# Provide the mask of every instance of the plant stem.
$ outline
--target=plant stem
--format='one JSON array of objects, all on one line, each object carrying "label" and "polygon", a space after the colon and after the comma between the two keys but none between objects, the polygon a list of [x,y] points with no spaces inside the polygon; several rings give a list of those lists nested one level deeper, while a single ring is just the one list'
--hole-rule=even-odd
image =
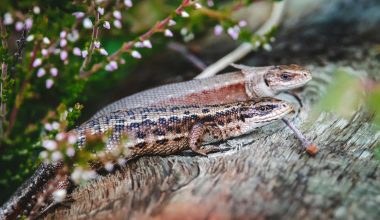
[{"label": "plant stem", "polygon": [[[0,105],[0,140],[3,138],[4,134],[4,126],[6,119],[6,103],[3,98],[4,98],[4,83],[6,82],[8,66],[7,62],[3,59],[1,66],[2,73],[1,74],[0,93],[1,102]],[[0,18],[0,31],[1,37],[2,47],[4,50],[5,53],[8,50],[7,37],[6,29],[1,17]]]}]

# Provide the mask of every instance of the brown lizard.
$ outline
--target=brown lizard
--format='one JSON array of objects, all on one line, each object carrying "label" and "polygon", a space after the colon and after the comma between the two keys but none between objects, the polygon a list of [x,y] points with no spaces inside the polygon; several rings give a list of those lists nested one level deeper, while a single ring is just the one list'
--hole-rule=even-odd
[{"label": "brown lizard", "polygon": [[[119,110],[90,120],[71,132],[77,135],[78,139],[78,144],[80,148],[85,147],[87,135],[104,135],[110,131],[112,133],[107,137],[106,148],[109,153],[121,145],[123,150],[120,156],[128,160],[145,155],[170,155],[184,150],[189,149],[198,154],[206,156],[211,151],[217,150],[216,147],[203,148],[202,145],[225,140],[229,138],[239,136],[250,132],[257,128],[282,118],[293,110],[292,106],[284,101],[273,98],[263,98],[248,101],[225,104],[203,105],[176,105],[161,107],[143,107],[132,109]],[[13,197],[1,208],[0,217],[6,219],[10,219],[16,217],[18,212],[28,210],[27,206],[32,201],[25,196],[29,189],[23,188],[24,192],[20,194],[14,194],[22,197]],[[128,137],[125,142],[122,141],[124,136]],[[30,180],[29,185],[37,184]],[[36,176],[41,178],[41,174]]]}]

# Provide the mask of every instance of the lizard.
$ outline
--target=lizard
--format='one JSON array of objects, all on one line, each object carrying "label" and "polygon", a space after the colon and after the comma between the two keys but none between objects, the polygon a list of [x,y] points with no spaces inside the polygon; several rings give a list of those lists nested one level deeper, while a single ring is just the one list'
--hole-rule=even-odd
[{"label": "lizard", "polygon": [[[291,104],[281,100],[273,98],[261,98],[247,101],[224,104],[202,105],[174,105],[158,107],[143,107],[131,109],[125,109],[112,112],[106,115],[97,117],[86,122],[71,132],[77,135],[78,139],[78,148],[84,148],[88,135],[105,135],[110,130],[111,134],[105,144],[106,151],[110,152],[117,147],[121,145],[123,149],[122,157],[130,160],[145,155],[169,155],[189,149],[194,152],[201,155],[206,156],[209,152],[216,151],[218,147],[201,147],[206,144],[210,144],[252,132],[253,130],[282,118],[294,110]],[[5,219],[15,217],[14,209],[17,209],[11,198],[10,202],[5,204],[2,208],[0,213],[0,217]],[[124,143],[123,136],[128,137]],[[23,200],[18,202],[25,203],[28,201]]]},{"label": "lizard", "polygon": [[[114,111],[124,110],[130,108],[182,104],[213,104],[228,103],[247,100],[257,97],[264,96],[273,96],[278,93],[303,86],[311,79],[311,73],[302,66],[294,65],[285,65],[261,67],[252,67],[241,65],[232,65],[240,70],[231,73],[227,73],[204,79],[197,80],[193,80],[185,82],[165,85],[138,93],[120,100],[104,108],[94,115],[92,119],[102,116],[106,116]],[[61,164],[53,165],[42,164],[34,175],[22,185],[18,189],[7,203],[3,206],[2,210],[10,210],[11,206],[15,206],[19,204],[24,203],[33,195],[33,191],[38,191],[54,174]]]},{"label": "lizard", "polygon": [[183,82],[169,84],[146,90],[124,98],[112,103],[95,113],[92,119],[101,115],[105,115],[111,112],[123,109],[140,107],[166,105],[180,104],[214,104],[229,103],[239,101],[243,101],[254,98],[261,97],[272,97],[281,92],[292,90],[303,86],[313,78],[310,71],[296,64],[259,67],[252,67],[243,65],[233,64],[231,65],[239,70],[237,71],[226,73],[203,79],[195,79]]}]

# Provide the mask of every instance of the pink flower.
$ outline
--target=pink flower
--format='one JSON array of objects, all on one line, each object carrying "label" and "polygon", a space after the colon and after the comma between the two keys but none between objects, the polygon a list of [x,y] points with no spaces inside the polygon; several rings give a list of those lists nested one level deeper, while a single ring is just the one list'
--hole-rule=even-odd
[{"label": "pink flower", "polygon": [[83,50],[82,52],[81,50],[81,54],[83,58],[87,57],[88,53],[88,51],[87,50]]},{"label": "pink flower", "polygon": [[67,59],[68,55],[67,51],[63,50],[60,52],[60,59],[63,61]]},{"label": "pink flower", "polygon": [[214,33],[216,36],[220,36],[223,32],[223,27],[220,25],[216,25],[214,28]]},{"label": "pink flower", "polygon": [[83,27],[86,29],[91,29],[93,26],[91,19],[87,17],[87,18],[84,19],[82,25],[83,23]]},{"label": "pink flower", "polygon": [[46,140],[42,141],[42,146],[46,149],[52,151],[56,149],[57,149],[57,143],[55,141],[51,140]]},{"label": "pink flower", "polygon": [[65,39],[61,39],[60,42],[60,47],[65,47],[67,44],[67,40]]},{"label": "pink flower", "polygon": [[108,53],[104,48],[100,48],[99,52],[100,52],[101,55],[107,56],[108,54]]},{"label": "pink flower", "polygon": [[65,38],[67,36],[67,32],[65,31],[61,31],[60,34],[60,38]]},{"label": "pink flower", "polygon": [[235,27],[231,27],[227,29],[227,33],[231,36],[232,39],[237,40],[239,36],[240,32],[240,28],[237,26],[233,26]]},{"label": "pink flower", "polygon": [[20,31],[24,28],[24,24],[20,21],[18,21],[17,23],[16,21],[15,27],[16,31]]},{"label": "pink flower", "polygon": [[35,59],[32,65],[34,68],[40,66],[42,63],[42,59],[40,58],[36,58],[38,59]]},{"label": "pink flower", "polygon": [[177,24],[176,23],[175,21],[171,19],[172,20],[169,20],[168,24],[169,26],[173,26]]},{"label": "pink flower", "polygon": [[76,48],[73,48],[73,54],[76,56],[81,56],[81,54],[82,54],[80,49],[78,47],[74,47]]},{"label": "pink flower", "polygon": [[78,19],[83,18],[85,14],[84,12],[75,12],[71,14],[73,15]]},{"label": "pink flower", "polygon": [[56,77],[58,74],[58,69],[54,67],[50,69],[50,72],[51,76]]},{"label": "pink flower", "polygon": [[122,15],[120,11],[116,10],[114,12],[113,10],[113,15],[116,19],[121,20],[122,19]]},{"label": "pink flower", "polygon": [[48,54],[49,53],[47,49],[42,49],[41,52],[42,56],[46,57]]},{"label": "pink flower", "polygon": [[105,70],[110,72],[115,71],[118,67],[118,65],[116,61],[112,61],[105,66]]},{"label": "pink flower", "polygon": [[104,8],[100,7],[99,6],[97,10],[100,15],[104,15]]},{"label": "pink flower", "polygon": [[202,5],[200,3],[196,2],[195,4],[195,8],[198,9],[202,8]]},{"label": "pink flower", "polygon": [[122,28],[122,24],[120,20],[115,20],[114,19],[113,24],[116,28],[121,29]]},{"label": "pink flower", "polygon": [[142,42],[137,42],[133,45],[137,48],[143,48],[144,46]]},{"label": "pink flower", "polygon": [[152,45],[150,41],[149,40],[145,40],[142,42],[145,47],[148,48],[152,48]]},{"label": "pink flower", "polygon": [[104,21],[103,26],[104,28],[109,29],[110,29],[110,23],[108,21]]},{"label": "pink flower", "polygon": [[46,88],[48,89],[53,88],[51,87],[55,84],[54,83],[53,79],[47,79],[45,85],[46,83]]},{"label": "pink flower", "polygon": [[45,75],[46,73],[45,69],[43,68],[39,68],[37,72],[37,77],[39,77],[39,78]]},{"label": "pink flower", "polygon": [[166,29],[164,33],[165,36],[168,37],[173,37],[173,33],[168,29]]},{"label": "pink flower", "polygon": [[188,13],[189,12],[183,11],[182,10],[181,15],[182,17],[186,18],[190,16]]},{"label": "pink flower", "polygon": [[100,42],[99,41],[95,41],[94,44],[95,48],[100,48]]},{"label": "pink flower", "polygon": [[132,1],[130,0],[124,0],[124,3],[126,7],[131,8],[133,5]]},{"label": "pink flower", "polygon": [[141,54],[137,51],[135,51],[135,50],[131,52],[131,56],[137,59],[141,59],[142,58]]},{"label": "pink flower", "polygon": [[33,24],[33,20],[31,18],[27,18],[25,21],[25,27],[28,31],[29,30],[31,29]]},{"label": "pink flower", "polygon": [[244,27],[247,26],[247,21],[243,20],[240,20],[238,24],[240,27]]}]

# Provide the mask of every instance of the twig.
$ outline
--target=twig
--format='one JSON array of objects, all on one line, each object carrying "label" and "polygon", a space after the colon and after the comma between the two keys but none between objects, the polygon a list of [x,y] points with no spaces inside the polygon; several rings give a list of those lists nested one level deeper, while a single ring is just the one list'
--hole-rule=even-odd
[{"label": "twig", "polygon": [[[1,74],[0,94],[1,101],[0,108],[0,139],[2,139],[4,131],[3,125],[4,125],[6,118],[6,104],[3,98],[4,96],[4,84],[6,80],[7,76],[8,65],[5,60],[3,60],[1,66],[2,73]],[[7,38],[6,28],[3,22],[1,16],[0,18],[0,30],[1,36],[2,48],[6,51],[8,47]]]},{"label": "twig", "polygon": [[[15,123],[17,116],[19,110],[21,105],[23,102],[24,98],[24,94],[26,90],[29,80],[33,66],[33,63],[36,57],[37,53],[38,46],[39,45],[35,44],[31,57],[28,72],[23,81],[20,89],[16,96],[15,104],[11,112],[10,118],[9,121],[9,126],[6,132],[6,138],[10,135]],[[24,34],[26,35],[26,33],[27,32],[23,33],[21,39],[17,41],[17,45],[21,47],[21,46],[24,47],[25,45],[25,38]],[[18,48],[18,52],[16,52],[15,57],[16,61],[14,62],[17,62],[20,55],[23,49],[24,48]],[[25,31],[27,30],[24,28]]]},{"label": "twig", "polygon": [[[225,68],[229,65],[239,60],[244,57],[254,49],[253,45],[250,43],[242,43],[239,47],[211,65],[207,67],[204,71],[197,76],[196,79],[206,78],[214,75]],[[263,35],[269,31],[270,31],[272,27],[277,25],[280,23],[286,1],[286,0],[281,1],[273,3],[272,13],[270,17],[255,33],[259,35]]]},{"label": "twig", "polygon": [[283,118],[284,123],[292,130],[297,138],[298,139],[301,141],[302,145],[309,154],[313,156],[317,154],[318,150],[318,147],[307,139],[297,127],[287,119],[285,118]]},{"label": "twig", "polygon": [[203,61],[202,61],[196,56],[188,51],[188,49],[183,45],[179,43],[173,42],[171,43],[169,43],[168,47],[173,50],[179,53],[188,60],[196,67],[200,70],[202,71],[203,70],[207,67],[206,66]]},{"label": "twig", "polygon": [[95,19],[95,23],[93,29],[91,41],[88,52],[88,54],[85,58],[80,69],[80,74],[82,74],[89,64],[91,60],[93,52],[95,48],[95,41],[97,40],[99,32],[99,26],[100,14],[96,9],[96,7],[94,3],[93,2],[93,7],[96,14]]},{"label": "twig", "polygon": [[[193,2],[189,0],[183,0],[181,4],[176,8],[177,9],[164,19],[158,22],[149,30],[142,35],[138,37],[133,40],[126,42],[124,42],[120,48],[118,50],[108,57],[108,61],[111,61],[120,59],[120,56],[125,53],[131,50],[132,48],[137,42],[146,40],[156,33],[161,32],[163,32],[169,22],[174,16],[178,15],[182,14],[181,13],[184,9],[193,5]],[[100,62],[93,65],[91,69],[87,71],[82,71],[80,72],[80,76],[81,78],[85,78],[89,77],[93,74],[99,70],[104,66],[104,62]]]}]

